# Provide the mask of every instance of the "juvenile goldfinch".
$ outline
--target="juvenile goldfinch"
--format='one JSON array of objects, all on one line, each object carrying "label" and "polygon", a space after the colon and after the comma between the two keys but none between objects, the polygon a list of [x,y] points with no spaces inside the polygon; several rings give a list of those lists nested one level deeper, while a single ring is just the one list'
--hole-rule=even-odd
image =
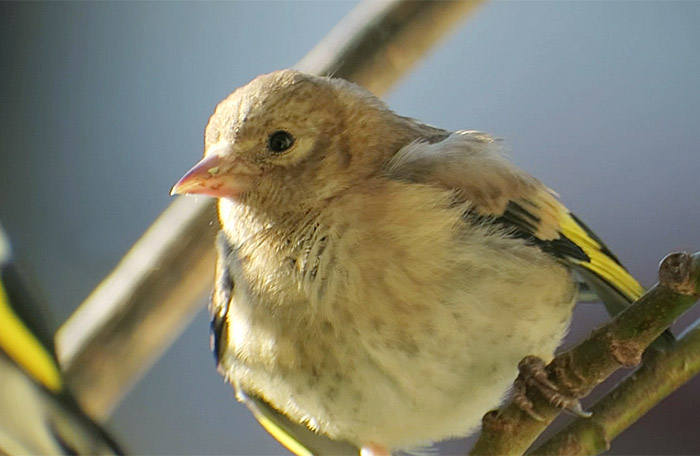
[{"label": "juvenile goldfinch", "polygon": [[620,304],[636,299],[643,291],[600,240],[575,218],[547,187],[503,158],[499,141],[484,133],[472,131],[449,132],[396,114],[369,92],[347,81],[284,70],[260,76],[232,93],[218,105],[206,128],[204,157],[174,186],[172,193],[201,194],[218,198],[221,227],[217,281],[212,307],[218,368],[243,396],[252,394],[290,419],[335,440],[346,441],[369,453],[385,453],[472,432],[486,411],[498,406],[518,373],[517,363],[529,354],[549,360],[566,332],[576,298],[572,269],[582,271],[595,287]]}]

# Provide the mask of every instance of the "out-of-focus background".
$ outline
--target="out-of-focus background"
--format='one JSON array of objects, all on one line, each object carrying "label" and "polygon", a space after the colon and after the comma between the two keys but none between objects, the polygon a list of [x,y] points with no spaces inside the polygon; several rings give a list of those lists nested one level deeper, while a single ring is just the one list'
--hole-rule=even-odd
[{"label": "out-of-focus background", "polygon": [[[202,153],[202,131],[218,100],[258,74],[293,65],[354,6],[354,2],[275,2],[120,3],[0,3],[0,220],[14,241],[16,253],[50,305],[56,326],[65,320],[169,203],[168,189]],[[654,283],[657,263],[668,251],[700,249],[700,199],[697,192],[700,157],[700,2],[496,2],[486,4],[396,86],[386,100],[396,111],[449,129],[480,129],[502,137],[510,144],[514,161],[558,191],[565,202],[602,237],[646,286]],[[143,454],[284,454],[284,450],[261,430],[216,372],[209,351],[208,318],[204,310],[118,408],[108,424],[131,452]],[[611,454],[700,454],[697,424],[700,414],[700,379],[695,379],[614,442]],[[581,337],[606,317],[596,306],[586,305],[577,311],[572,338]],[[445,453],[464,452],[465,442],[452,442],[442,448]]]}]

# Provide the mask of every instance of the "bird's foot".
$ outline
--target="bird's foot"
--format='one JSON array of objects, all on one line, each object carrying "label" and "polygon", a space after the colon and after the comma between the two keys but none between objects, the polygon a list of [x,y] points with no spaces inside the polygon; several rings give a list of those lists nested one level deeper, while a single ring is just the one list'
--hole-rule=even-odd
[{"label": "bird's foot", "polygon": [[592,414],[583,410],[578,398],[561,393],[558,387],[549,379],[545,368],[546,366],[544,362],[541,358],[534,356],[527,356],[518,364],[519,374],[514,383],[514,388],[513,401],[518,407],[534,419],[538,421],[544,421],[544,418],[536,412],[534,410],[532,401],[526,395],[526,391],[528,387],[534,388],[541,393],[548,402],[555,407],[569,412],[577,416],[588,418]]}]

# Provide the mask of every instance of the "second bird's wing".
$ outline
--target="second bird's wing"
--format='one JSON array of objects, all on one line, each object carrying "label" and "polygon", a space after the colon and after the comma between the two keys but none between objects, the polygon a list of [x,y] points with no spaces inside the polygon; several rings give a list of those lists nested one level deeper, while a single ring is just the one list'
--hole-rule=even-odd
[{"label": "second bird's wing", "polygon": [[40,315],[38,304],[27,285],[20,275],[12,259],[9,243],[0,228],[0,454],[122,454],[122,450],[99,424],[90,419],[82,410],[67,389],[56,359],[51,335]]}]

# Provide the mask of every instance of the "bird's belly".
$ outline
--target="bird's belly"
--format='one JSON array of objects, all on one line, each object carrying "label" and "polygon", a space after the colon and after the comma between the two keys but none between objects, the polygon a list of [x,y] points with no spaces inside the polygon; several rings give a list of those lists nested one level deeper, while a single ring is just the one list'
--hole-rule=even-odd
[{"label": "bird's belly", "polygon": [[384,264],[358,275],[352,294],[338,292],[331,310],[315,310],[316,318],[302,322],[277,321],[270,314],[256,315],[255,306],[247,307],[244,295],[236,300],[242,308],[229,314],[230,339],[232,346],[224,360],[229,375],[240,384],[257,392],[289,416],[331,436],[361,445],[372,441],[391,448],[404,448],[470,432],[477,426],[482,415],[499,404],[517,374],[517,362],[530,353],[549,359],[566,331],[574,299],[574,289],[568,270],[540,253],[527,251],[529,267],[523,267],[523,258],[511,252],[498,259],[499,268],[495,271],[488,265],[459,260],[443,271],[443,281],[427,284],[422,277],[411,277],[411,267]]}]

